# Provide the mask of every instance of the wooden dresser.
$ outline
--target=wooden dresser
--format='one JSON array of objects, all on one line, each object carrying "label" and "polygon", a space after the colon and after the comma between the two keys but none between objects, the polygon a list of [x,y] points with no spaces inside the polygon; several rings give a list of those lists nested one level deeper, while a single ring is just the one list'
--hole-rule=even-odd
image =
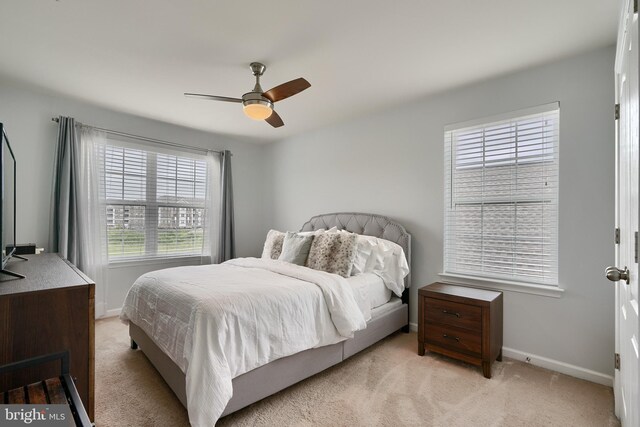
[{"label": "wooden dresser", "polygon": [[482,366],[484,377],[491,378],[491,366],[494,360],[502,361],[503,313],[503,300],[501,292],[478,289],[440,283],[434,283],[419,289],[418,338],[418,354],[424,355],[425,349],[470,363]]},{"label": "wooden dresser", "polygon": [[[5,269],[25,275],[26,279],[17,279],[0,274],[0,366],[38,356],[65,351],[69,351],[70,374],[74,379],[80,397],[91,420],[94,418],[94,283],[74,266],[56,254],[26,255],[27,261],[12,259]],[[46,364],[0,375],[0,392],[60,375],[60,363],[51,362]]]}]

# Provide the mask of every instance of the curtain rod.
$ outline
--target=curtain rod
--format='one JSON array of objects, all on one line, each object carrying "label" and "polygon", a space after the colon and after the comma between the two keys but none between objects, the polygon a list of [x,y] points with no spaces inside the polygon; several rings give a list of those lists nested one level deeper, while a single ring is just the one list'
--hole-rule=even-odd
[{"label": "curtain rod", "polygon": [[[169,146],[183,148],[196,151],[207,152],[222,153],[222,151],[206,149],[167,141],[151,138],[123,132],[115,131],[108,129],[93,126],[85,125],[92,128],[112,135],[116,135],[130,138]],[[59,118],[55,117],[51,120],[57,123],[59,122]]]}]

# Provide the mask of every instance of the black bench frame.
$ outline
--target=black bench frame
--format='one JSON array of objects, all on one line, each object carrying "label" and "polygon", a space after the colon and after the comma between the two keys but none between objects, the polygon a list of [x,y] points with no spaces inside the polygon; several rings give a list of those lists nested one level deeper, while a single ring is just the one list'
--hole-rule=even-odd
[{"label": "black bench frame", "polygon": [[91,422],[87,414],[81,399],[78,393],[73,380],[69,372],[69,355],[68,351],[64,351],[31,358],[15,362],[0,366],[0,374],[2,374],[39,365],[57,360],[61,360],[61,373],[60,377],[70,409],[75,420],[76,426],[87,427],[91,427],[95,425]]}]

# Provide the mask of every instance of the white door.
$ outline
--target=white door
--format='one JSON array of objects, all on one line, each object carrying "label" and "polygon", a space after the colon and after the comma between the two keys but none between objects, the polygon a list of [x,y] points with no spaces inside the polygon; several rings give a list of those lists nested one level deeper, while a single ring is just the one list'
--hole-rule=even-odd
[{"label": "white door", "polygon": [[617,125],[616,152],[617,156],[616,177],[616,221],[621,235],[616,250],[616,267],[607,268],[607,278],[616,281],[616,351],[620,356],[620,367],[615,372],[614,390],[616,407],[616,413],[621,420],[623,426],[636,427],[640,426],[640,406],[638,384],[640,366],[639,347],[638,266],[637,254],[639,223],[639,195],[640,177],[639,173],[640,153],[639,149],[640,137],[639,129],[640,115],[638,100],[639,62],[638,49],[638,14],[633,11],[633,0],[625,0],[620,23],[616,61],[616,101],[620,107]]}]

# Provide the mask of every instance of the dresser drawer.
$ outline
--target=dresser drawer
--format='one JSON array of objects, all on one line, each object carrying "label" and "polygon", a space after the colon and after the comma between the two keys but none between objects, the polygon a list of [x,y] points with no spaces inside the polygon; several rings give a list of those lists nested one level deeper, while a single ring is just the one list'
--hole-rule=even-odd
[{"label": "dresser drawer", "polygon": [[475,356],[480,357],[482,349],[481,337],[477,333],[457,328],[434,324],[425,324],[426,340],[427,343],[436,345]]},{"label": "dresser drawer", "polygon": [[428,323],[438,323],[477,331],[481,331],[482,327],[482,309],[481,307],[464,304],[432,298],[426,298],[424,311],[425,321]]}]

